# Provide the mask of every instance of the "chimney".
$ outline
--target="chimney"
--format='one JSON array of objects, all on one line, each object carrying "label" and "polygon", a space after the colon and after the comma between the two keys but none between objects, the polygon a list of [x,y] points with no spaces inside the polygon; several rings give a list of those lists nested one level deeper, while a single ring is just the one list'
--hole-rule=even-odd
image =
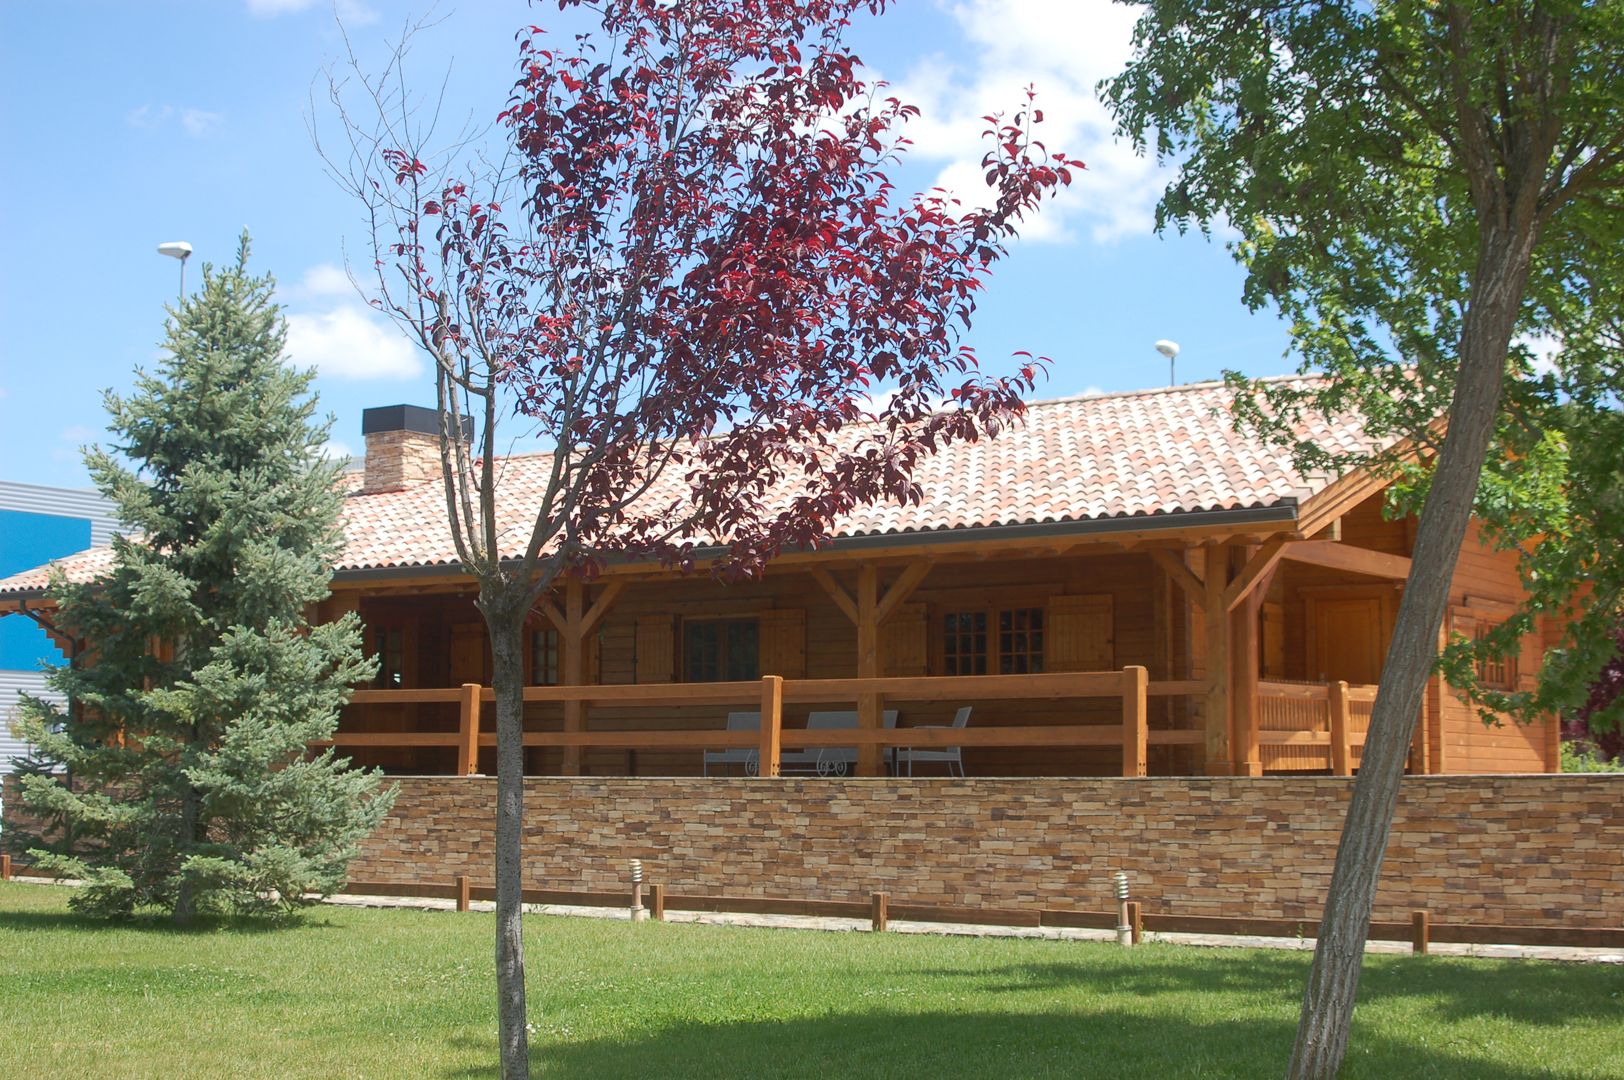
[{"label": "chimney", "polygon": [[363,494],[394,491],[441,476],[439,416],[436,410],[413,405],[396,405],[366,409],[363,413],[362,432],[365,439]]}]

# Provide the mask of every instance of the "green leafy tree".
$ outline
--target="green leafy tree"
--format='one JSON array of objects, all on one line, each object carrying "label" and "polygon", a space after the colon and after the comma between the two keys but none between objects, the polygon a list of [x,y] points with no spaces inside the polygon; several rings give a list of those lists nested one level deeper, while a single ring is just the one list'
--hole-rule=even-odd
[{"label": "green leafy tree", "polygon": [[[1179,167],[1159,207],[1159,223],[1204,227],[1221,220],[1240,234],[1234,249],[1247,268],[1246,300],[1284,313],[1306,366],[1329,377],[1300,393],[1265,392],[1241,418],[1268,432],[1300,409],[1364,411],[1374,433],[1401,440],[1424,459],[1415,487],[1421,511],[1412,561],[1330,887],[1290,1069],[1291,1077],[1333,1077],[1344,1056],[1376,884],[1416,719],[1435,656],[1454,563],[1469,526],[1486,457],[1504,460],[1557,444],[1548,431],[1550,381],[1531,378],[1530,355],[1513,343],[1531,332],[1560,332],[1565,355],[1593,351],[1598,326],[1584,311],[1616,281],[1618,211],[1624,171],[1624,8],[1614,0],[1400,0],[1258,3],[1247,0],[1152,0],[1137,28],[1134,59],[1105,89],[1122,131]],[[1348,466],[1322,448],[1299,447],[1301,465]]]},{"label": "green leafy tree", "polygon": [[307,744],[330,737],[353,685],[372,676],[356,618],[309,626],[305,613],[328,594],[333,560],[341,545],[339,467],[321,456],[329,423],[314,423],[313,373],[293,371],[281,362],[285,331],[269,278],[249,275],[246,234],[235,265],[220,271],[205,265],[201,290],[183,301],[168,322],[167,357],[154,374],[140,373],[132,396],[105,395],[118,455],[95,448],[86,457],[93,478],[134,534],[114,540],[112,567],[91,583],[72,584],[58,572],[50,586],[59,625],[90,646],[76,664],[50,669],[47,683],[75,705],[70,712],[30,698],[19,726],[45,757],[63,763],[75,778],[72,790],[56,776],[36,774],[22,778],[23,802],[38,815],[66,822],[82,842],[75,854],[35,851],[37,862],[86,881],[72,903],[81,910],[116,916],[156,907],[184,924],[199,912],[276,913],[339,887],[356,846],[394,802],[375,773],[349,769],[331,750],[311,756]]}]

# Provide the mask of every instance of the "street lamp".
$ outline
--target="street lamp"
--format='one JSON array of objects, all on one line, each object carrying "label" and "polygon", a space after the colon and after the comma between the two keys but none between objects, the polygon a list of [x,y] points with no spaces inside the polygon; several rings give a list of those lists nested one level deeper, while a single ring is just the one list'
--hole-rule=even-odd
[{"label": "street lamp", "polygon": [[1175,362],[1180,350],[1179,344],[1171,340],[1164,339],[1156,341],[1154,346],[1157,351],[1169,360],[1169,386],[1175,385]]},{"label": "street lamp", "polygon": [[185,269],[186,261],[193,251],[192,244],[182,241],[161,243],[157,249],[160,254],[174,258],[180,261],[180,287],[179,296],[183,301],[184,295]]}]

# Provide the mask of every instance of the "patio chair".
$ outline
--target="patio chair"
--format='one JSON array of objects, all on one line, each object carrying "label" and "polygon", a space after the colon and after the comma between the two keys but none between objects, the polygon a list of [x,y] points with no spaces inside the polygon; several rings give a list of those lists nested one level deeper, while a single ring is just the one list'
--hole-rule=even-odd
[{"label": "patio chair", "polygon": [[[703,753],[702,774],[707,777],[711,766],[743,765],[746,775],[755,775],[759,770],[758,749],[744,747],[734,747],[721,750],[708,750]],[[726,727],[727,731],[759,731],[761,726],[760,713],[755,711],[734,711],[727,714]]]},{"label": "patio chair", "polygon": [[[812,747],[801,750],[784,752],[780,757],[781,771],[800,771],[815,772],[821,776],[845,776],[852,772],[857,762],[858,752],[855,747]],[[851,710],[822,710],[808,713],[807,729],[850,729],[859,727],[858,712]],[[885,710],[881,718],[885,728],[895,728],[899,715],[898,710]]]},{"label": "patio chair", "polygon": [[[943,763],[947,765],[949,775],[965,776],[961,747],[954,746],[946,748],[896,747],[896,757],[898,772],[906,764],[908,776],[912,776],[914,763]],[[961,730],[966,727],[972,711],[971,705],[958,708],[951,725],[919,725],[923,727],[948,727]]]}]

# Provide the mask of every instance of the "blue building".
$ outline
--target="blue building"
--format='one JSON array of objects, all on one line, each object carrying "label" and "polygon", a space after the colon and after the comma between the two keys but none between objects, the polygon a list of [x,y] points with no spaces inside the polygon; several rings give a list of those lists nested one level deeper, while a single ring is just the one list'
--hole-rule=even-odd
[{"label": "blue building", "polygon": [[[116,529],[111,505],[97,492],[0,481],[0,578],[91,547],[107,544]],[[10,772],[12,758],[23,754],[24,746],[11,732],[10,723],[19,691],[45,697],[42,663],[62,664],[65,658],[42,629],[26,618],[0,618],[0,775]]]}]

